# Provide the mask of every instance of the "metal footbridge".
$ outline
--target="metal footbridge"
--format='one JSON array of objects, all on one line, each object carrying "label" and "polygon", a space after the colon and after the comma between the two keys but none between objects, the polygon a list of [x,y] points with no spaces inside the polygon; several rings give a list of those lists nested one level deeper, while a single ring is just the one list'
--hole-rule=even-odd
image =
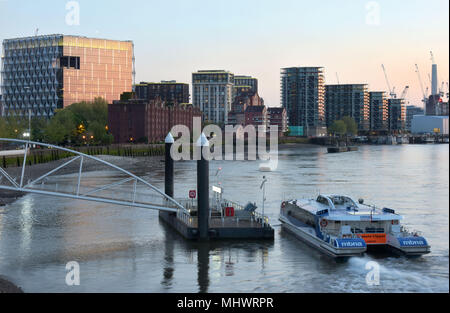
[{"label": "metal footbridge", "polygon": [[[99,158],[73,150],[45,143],[14,139],[0,138],[0,144],[23,146],[23,164],[9,171],[0,167],[0,190],[4,190],[65,198],[91,201],[131,207],[171,212],[186,212],[184,206],[145,180],[117,166]],[[27,163],[27,158],[31,157],[32,148],[37,146],[61,151],[74,155],[55,165],[52,169],[41,172],[39,177],[31,177]],[[97,176],[93,177],[86,169],[87,163],[92,168],[115,172],[113,177],[106,175],[102,184],[97,183],[103,179]],[[58,175],[58,171],[66,169],[71,166],[70,174],[54,178],[54,174]]]}]

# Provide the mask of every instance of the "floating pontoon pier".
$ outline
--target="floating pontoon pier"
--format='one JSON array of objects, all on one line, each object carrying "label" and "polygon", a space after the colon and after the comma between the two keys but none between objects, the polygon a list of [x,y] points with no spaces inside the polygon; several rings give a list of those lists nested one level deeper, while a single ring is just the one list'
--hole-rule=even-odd
[{"label": "floating pontoon pier", "polygon": [[[197,161],[197,190],[192,193],[192,199],[182,199],[177,201],[186,209],[184,210],[178,209],[177,212],[159,212],[160,218],[187,239],[192,240],[227,239],[274,239],[274,231],[268,222],[268,218],[265,216],[256,212],[256,205],[250,202],[245,207],[239,204],[222,198],[222,188],[218,187],[213,187],[213,193],[214,197],[210,199],[209,171],[209,161],[204,158],[203,153],[201,153],[201,159]],[[171,148],[174,140],[170,132],[165,141],[165,192],[169,197],[174,197],[174,163],[170,153]],[[203,133],[196,144],[201,149],[209,147],[209,142]]]}]

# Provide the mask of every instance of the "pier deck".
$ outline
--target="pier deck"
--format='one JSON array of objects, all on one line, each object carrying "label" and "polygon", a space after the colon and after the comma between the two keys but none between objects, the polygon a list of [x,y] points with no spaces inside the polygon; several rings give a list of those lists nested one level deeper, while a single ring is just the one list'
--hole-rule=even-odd
[{"label": "pier deck", "polygon": [[[242,219],[235,217],[227,217],[223,218],[217,217],[212,217],[209,221],[209,238],[217,240],[220,239],[274,239],[274,229],[267,223],[262,223],[261,220],[249,219]],[[181,215],[177,215],[172,213],[160,211],[159,214],[160,218],[181,234],[184,238],[191,240],[196,240],[198,237],[198,225],[196,217],[189,217]]]}]

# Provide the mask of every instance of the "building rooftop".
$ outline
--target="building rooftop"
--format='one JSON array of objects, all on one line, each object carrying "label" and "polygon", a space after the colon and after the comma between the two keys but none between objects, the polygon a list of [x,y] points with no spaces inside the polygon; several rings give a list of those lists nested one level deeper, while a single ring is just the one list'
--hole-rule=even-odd
[{"label": "building rooftop", "polygon": [[344,87],[348,87],[353,86],[351,87],[358,86],[356,87],[368,86],[368,84],[366,83],[357,83],[355,84],[327,84],[324,86],[329,87],[327,86],[334,87],[340,87],[338,86]]},{"label": "building rooftop", "polygon": [[263,112],[266,107],[264,106],[248,106],[245,111],[246,112]]},{"label": "building rooftop", "polygon": [[229,71],[221,70],[197,70],[199,71],[192,73],[195,74],[218,74],[222,73],[231,74]]},{"label": "building rooftop", "polygon": [[270,113],[282,113],[285,109],[286,108],[280,107],[269,107],[268,110]]},{"label": "building rooftop", "polygon": [[155,85],[168,84],[179,84],[188,85],[188,83],[176,82],[174,79],[173,81],[169,81],[153,82],[141,82],[138,84],[135,85],[138,86],[145,86],[155,84]]},{"label": "building rooftop", "polygon": [[38,39],[45,39],[55,37],[67,37],[82,38],[87,39],[102,40],[117,41],[128,42],[132,42],[132,40],[120,40],[103,38],[99,38],[91,37],[76,35],[53,34],[52,34],[49,34],[45,35],[29,36],[21,37],[4,39],[4,41],[15,41],[19,40]]},{"label": "building rooftop", "polygon": [[256,80],[258,78],[251,77],[253,76],[239,75],[235,75],[235,79],[252,79]]}]

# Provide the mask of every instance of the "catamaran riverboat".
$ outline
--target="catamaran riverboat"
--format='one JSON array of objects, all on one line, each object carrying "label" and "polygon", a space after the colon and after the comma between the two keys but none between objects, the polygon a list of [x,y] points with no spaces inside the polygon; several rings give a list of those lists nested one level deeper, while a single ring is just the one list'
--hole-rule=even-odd
[{"label": "catamaran riverboat", "polygon": [[386,208],[380,209],[369,205],[365,205],[362,199],[356,202],[351,197],[340,195],[320,195],[315,199],[292,200],[282,202],[279,219],[283,228],[311,246],[334,258],[348,258],[354,256],[360,256],[373,247],[383,247],[390,251],[409,256],[419,256],[430,252],[430,247],[425,239],[416,232],[407,231],[399,222],[404,218],[392,209]]}]

